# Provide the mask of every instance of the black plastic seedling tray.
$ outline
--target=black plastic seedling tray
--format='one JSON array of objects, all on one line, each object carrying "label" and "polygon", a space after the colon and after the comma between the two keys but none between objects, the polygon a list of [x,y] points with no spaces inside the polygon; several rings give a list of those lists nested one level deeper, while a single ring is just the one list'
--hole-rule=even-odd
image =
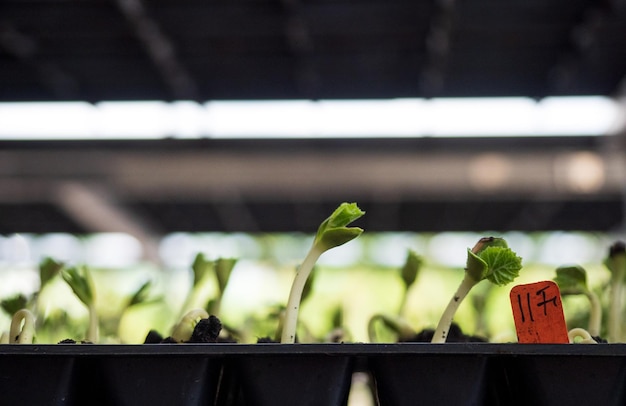
[{"label": "black plastic seedling tray", "polygon": [[0,345],[0,388],[3,404],[48,405],[202,405],[263,406],[290,405],[343,406],[347,403],[353,372],[367,372],[372,378],[372,389],[380,406],[396,406],[426,404],[449,405],[547,405],[574,404],[623,405],[626,401],[626,345],[622,344],[515,344],[449,343],[445,344],[403,343],[399,344],[250,344],[110,345]]}]

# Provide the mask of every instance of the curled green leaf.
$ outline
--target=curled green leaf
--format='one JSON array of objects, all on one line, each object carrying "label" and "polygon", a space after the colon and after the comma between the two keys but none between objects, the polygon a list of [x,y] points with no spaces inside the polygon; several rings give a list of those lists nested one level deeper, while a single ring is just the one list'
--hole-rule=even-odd
[{"label": "curled green leaf", "polygon": [[68,284],[76,295],[88,308],[94,304],[94,292],[92,279],[88,268],[83,266],[84,267],[74,267],[68,268],[62,271],[61,274],[63,278]]},{"label": "curled green leaf", "polygon": [[207,275],[213,272],[215,265],[215,261],[207,260],[203,253],[198,253],[194,259],[192,264],[193,278],[194,276],[193,285],[194,287],[198,285]]},{"label": "curled green leaf", "polygon": [[226,289],[230,276],[236,264],[237,259],[233,258],[218,258],[215,262],[214,268],[215,268],[219,291],[223,294]]},{"label": "curled green leaf", "polygon": [[499,286],[505,285],[513,281],[518,276],[522,266],[522,259],[514,252],[509,248],[505,240],[501,238],[487,237],[480,240],[468,253],[466,267],[466,271],[469,276],[476,281],[487,279],[491,282]]},{"label": "curled green leaf", "polygon": [[364,230],[357,227],[345,227],[365,214],[355,203],[348,203],[344,202],[325,220],[321,224],[317,231],[314,243],[320,250],[325,251],[344,244],[359,236]]},{"label": "curled green leaf", "polygon": [[19,294],[12,297],[4,299],[0,302],[0,306],[7,314],[12,316],[21,309],[26,308],[28,300],[23,294]]},{"label": "curled green leaf", "polygon": [[64,265],[62,262],[58,262],[53,259],[49,257],[43,259],[39,265],[40,283],[40,290],[58,274],[63,269]]},{"label": "curled green leaf", "polygon": [[416,253],[416,252],[412,250],[408,250],[407,256],[404,264],[401,270],[401,276],[404,283],[406,289],[408,289],[415,281],[417,277],[423,263],[423,258]]},{"label": "curled green leaf", "polygon": [[581,294],[588,291],[587,282],[587,275],[585,269],[577,265],[571,266],[563,266],[556,269],[556,276],[553,280],[557,283],[562,294]]}]

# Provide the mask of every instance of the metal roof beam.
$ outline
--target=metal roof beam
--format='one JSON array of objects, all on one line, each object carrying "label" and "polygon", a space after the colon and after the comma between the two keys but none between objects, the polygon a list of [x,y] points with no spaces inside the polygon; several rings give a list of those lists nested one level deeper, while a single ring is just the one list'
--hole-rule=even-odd
[{"label": "metal roof beam", "polygon": [[185,100],[197,100],[199,94],[197,85],[188,71],[177,57],[175,45],[162,30],[157,21],[149,16],[144,5],[141,0],[116,0],[119,9],[131,25],[136,35],[158,70],[169,89],[174,99]]}]

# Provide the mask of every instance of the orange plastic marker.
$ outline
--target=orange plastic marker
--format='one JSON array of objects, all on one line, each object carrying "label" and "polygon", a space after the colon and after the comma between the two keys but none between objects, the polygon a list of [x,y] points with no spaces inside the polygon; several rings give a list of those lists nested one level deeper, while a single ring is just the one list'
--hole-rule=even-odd
[{"label": "orange plastic marker", "polygon": [[510,299],[519,343],[569,343],[568,335],[562,305],[560,292],[557,284],[552,281],[544,281],[528,284],[518,285],[512,288],[510,295]]}]

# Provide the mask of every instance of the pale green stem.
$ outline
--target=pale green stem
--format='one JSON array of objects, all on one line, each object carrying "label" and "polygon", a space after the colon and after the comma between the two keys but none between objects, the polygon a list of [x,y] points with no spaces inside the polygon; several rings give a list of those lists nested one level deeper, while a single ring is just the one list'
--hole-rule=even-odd
[{"label": "pale green stem", "polygon": [[370,343],[374,343],[378,341],[375,325],[378,320],[381,320],[385,317],[381,314],[376,314],[370,318],[367,328],[369,341]]},{"label": "pale green stem", "polygon": [[99,340],[99,320],[97,312],[94,305],[90,305],[92,306],[88,306],[89,316],[89,326],[87,331],[87,335],[86,340],[92,343],[97,343]]},{"label": "pale green stem", "polygon": [[[10,330],[9,343],[30,344],[33,342],[35,327],[35,317],[28,309],[21,309],[15,313],[12,319]],[[22,322],[24,323],[22,327]]]},{"label": "pale green stem", "polygon": [[432,338],[431,343],[445,343],[451,325],[455,314],[460,304],[467,295],[473,286],[477,284],[478,282],[466,273],[460,285],[448,304],[439,322]]},{"label": "pale green stem", "polygon": [[600,300],[596,294],[588,290],[585,294],[588,298],[590,302],[590,313],[588,329],[590,334],[595,337],[599,336],[601,327],[602,311]]},{"label": "pale green stem", "polygon": [[608,330],[608,341],[614,343],[621,341],[621,323],[622,293],[623,270],[619,269],[612,274],[611,282],[610,299]]},{"label": "pale green stem", "polygon": [[9,339],[9,334],[7,331],[3,331],[1,335],[0,336],[0,344],[9,344],[10,340]]},{"label": "pale green stem", "polygon": [[281,338],[281,343],[295,343],[296,329],[301,298],[306,282],[320,256],[324,251],[319,249],[315,244],[311,249],[298,269],[295,276],[291,289],[286,309],[284,323]]}]

